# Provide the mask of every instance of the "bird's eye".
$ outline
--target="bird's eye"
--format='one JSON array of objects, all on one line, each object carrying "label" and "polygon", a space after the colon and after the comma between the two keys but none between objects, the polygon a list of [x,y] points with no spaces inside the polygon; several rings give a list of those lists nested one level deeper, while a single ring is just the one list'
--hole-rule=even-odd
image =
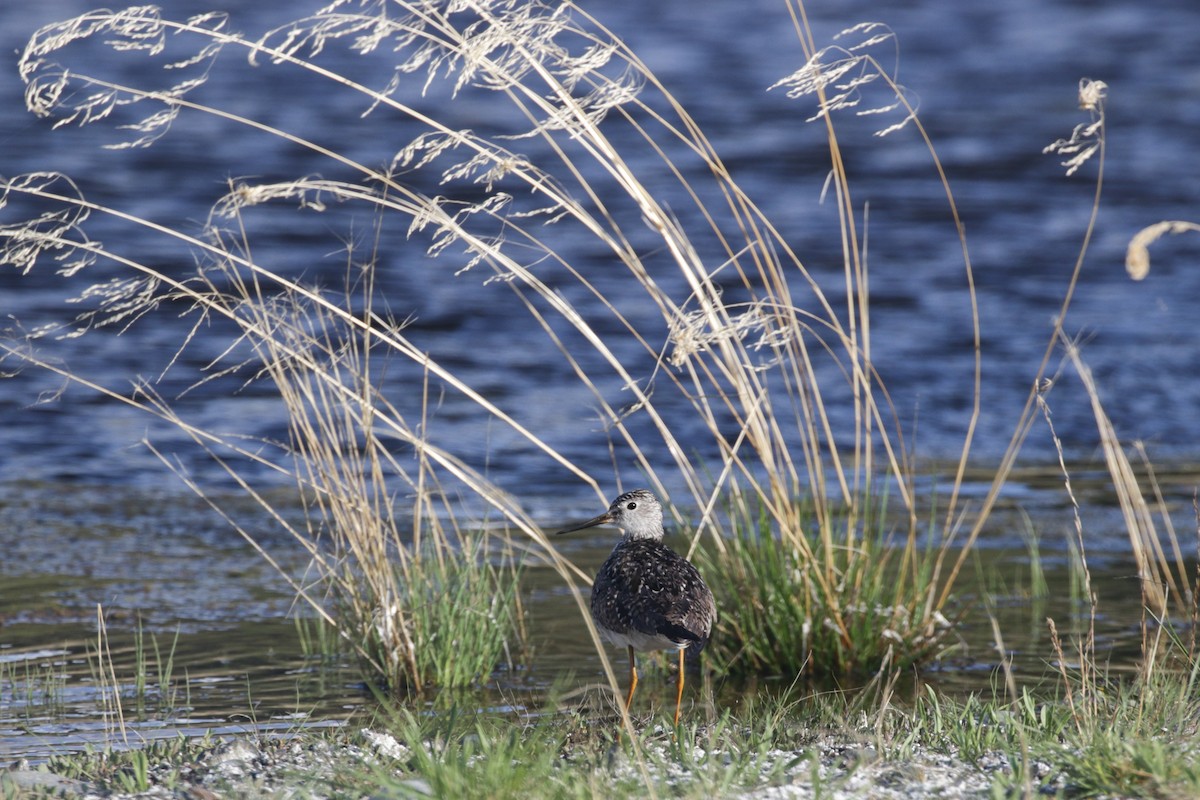
[{"label": "bird's eye", "polygon": [[637,504],[635,501],[631,501],[627,504],[626,508],[631,511],[636,509],[637,508]]}]

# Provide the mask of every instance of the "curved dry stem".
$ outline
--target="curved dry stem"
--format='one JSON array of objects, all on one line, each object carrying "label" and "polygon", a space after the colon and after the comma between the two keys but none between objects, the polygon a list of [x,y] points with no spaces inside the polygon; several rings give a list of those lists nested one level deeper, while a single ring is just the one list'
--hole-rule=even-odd
[{"label": "curved dry stem", "polygon": [[[1054,351],[1066,338],[1064,324],[1080,278],[1084,261],[1096,226],[1104,183],[1106,130],[1103,99],[1104,83],[1083,81],[1080,85],[1082,107],[1090,112],[1093,120],[1085,126],[1094,138],[1095,147],[1088,151],[1088,157],[1096,153],[1098,166],[1090,213],[1077,256],[1055,319],[1053,328],[1016,427],[975,520],[948,575],[946,586],[939,599],[939,605],[946,601],[954,583],[999,496],[1000,490],[1007,481],[1026,438],[1038,414],[1037,402],[1043,379],[1049,366]],[[938,573],[942,568],[942,559],[938,559]]]}]

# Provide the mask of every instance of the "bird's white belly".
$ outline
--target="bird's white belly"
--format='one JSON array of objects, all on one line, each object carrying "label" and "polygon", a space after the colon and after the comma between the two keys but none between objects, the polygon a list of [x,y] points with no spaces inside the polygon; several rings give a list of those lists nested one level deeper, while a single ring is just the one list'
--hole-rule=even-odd
[{"label": "bird's white belly", "polygon": [[599,627],[602,637],[613,644],[623,648],[632,646],[635,651],[643,652],[659,650],[680,650],[686,648],[691,642],[676,643],[664,635],[656,634],[648,634],[633,630],[622,633]]}]

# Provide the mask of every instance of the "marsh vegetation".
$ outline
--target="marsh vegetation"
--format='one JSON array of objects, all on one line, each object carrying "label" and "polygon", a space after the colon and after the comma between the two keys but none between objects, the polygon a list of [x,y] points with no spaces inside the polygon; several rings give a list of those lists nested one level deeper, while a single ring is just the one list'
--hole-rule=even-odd
[{"label": "marsh vegetation", "polygon": [[[3,343],[5,370],[40,370],[144,415],[178,447],[205,454],[224,476],[220,493],[192,473],[176,451],[149,435],[143,444],[274,566],[281,536],[308,556],[305,570],[278,569],[313,620],[305,635],[322,649],[350,654],[393,715],[379,721],[404,748],[395,763],[365,760],[355,785],[446,796],[653,794],[715,795],[800,780],[818,796],[827,777],[812,748],[820,730],[869,747],[885,763],[916,750],[948,752],[969,763],[1001,753],[1006,763],[988,772],[996,792],[1190,793],[1200,780],[1189,764],[1196,721],[1195,560],[1164,510],[1150,455],[1122,444],[1067,319],[1096,226],[1104,182],[1106,85],[1080,81],[1081,123],[1049,147],[1069,173],[1093,170],[1096,194],[1020,417],[981,491],[965,490],[984,404],[981,377],[986,354],[970,248],[950,183],[909,91],[896,81],[894,35],[879,23],[850,24],[832,44],[818,43],[800,2],[782,3],[795,29],[796,69],[769,88],[793,98],[824,139],[827,173],[820,191],[834,209],[839,271],[815,270],[738,179],[688,110],[621,37],[575,3],[341,1],[260,34],[240,34],[219,11],[178,20],[152,6],[96,11],[37,30],[18,61],[29,111],[57,126],[110,125],[116,148],[156,148],[186,124],[244,128],[303,155],[297,175],[230,179],[198,228],[171,227],[86,196],[68,174],[35,172],[3,178],[1,245],[6,266],[32,281],[49,269],[69,285],[80,311],[59,325],[12,329]],[[420,705],[440,690],[477,686],[534,658],[521,586],[525,570],[550,569],[573,604],[615,698],[625,693],[586,610],[589,576],[551,543],[524,496],[491,472],[489,442],[606,497],[632,473],[665,497],[686,550],[701,566],[721,608],[708,666],[722,676],[782,678],[800,691],[839,681],[860,691],[750,698],[669,731],[656,716],[560,701],[519,718]],[[904,335],[872,326],[872,272],[867,209],[858,203],[839,137],[843,120],[871,122],[882,144],[901,131],[925,144],[929,174],[944,194],[945,233],[962,253],[958,285],[972,367],[961,379],[966,408],[958,451],[935,476],[916,454],[875,359],[875,337]],[[996,649],[1005,650],[986,595],[963,596],[964,575],[981,568],[977,544],[1033,431],[1054,444],[1064,496],[1074,511],[1072,583],[1085,624],[1047,619],[1052,686],[1020,686],[1002,657],[993,696],[963,700],[920,691],[898,706],[897,686],[952,647],[956,622],[991,619]],[[1143,652],[1135,674],[1110,675],[1097,645],[1088,540],[1053,415],[1055,387],[1078,380],[1091,409],[1138,583]],[[541,404],[502,403],[413,326],[393,272],[412,271],[411,290],[449,293],[468,281],[524,318],[529,338],[500,342],[479,331],[476,357],[512,365],[504,380],[544,383]],[[338,121],[343,141],[285,115],[208,103],[205,82],[231,61],[330,85],[358,115],[384,116],[406,138],[369,150],[354,137],[353,116]],[[50,355],[50,344],[109,336],[166,316],[186,323],[159,373],[124,385]],[[189,393],[213,390],[250,393],[283,424],[276,436],[190,414]],[[285,264],[257,244],[263,229],[332,230],[337,258]],[[118,241],[91,240],[87,226],[98,216],[195,259],[185,271],[126,254]],[[616,471],[615,480],[555,446],[550,423],[599,425]],[[1178,220],[1151,227],[1130,246],[1131,272],[1144,277],[1155,237],[1194,230]],[[91,777],[132,791],[148,788],[144,754]],[[478,433],[471,452],[443,434],[445,408]],[[103,616],[96,657],[104,681],[118,681],[104,653]],[[180,665],[156,651],[163,693]],[[1031,585],[1040,585],[1036,532],[1029,550]],[[270,537],[246,519],[270,519]],[[228,503],[230,486],[251,506]],[[403,257],[384,249],[401,238]]]}]

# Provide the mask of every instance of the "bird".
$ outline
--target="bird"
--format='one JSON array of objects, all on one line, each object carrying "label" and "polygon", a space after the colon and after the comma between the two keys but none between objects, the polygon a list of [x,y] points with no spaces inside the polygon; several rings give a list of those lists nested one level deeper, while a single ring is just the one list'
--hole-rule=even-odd
[{"label": "bird", "polygon": [[662,507],[653,493],[645,489],[636,489],[619,495],[605,512],[581,524],[557,531],[559,535],[607,524],[618,526],[624,534],[595,576],[589,609],[597,629],[604,639],[628,650],[630,681],[625,707],[628,714],[637,685],[636,651],[674,650],[678,652],[679,665],[674,723],[679,724],[685,677],[684,658],[696,659],[709,640],[716,617],[716,607],[712,593],[695,566],[663,543],[664,533]]}]

